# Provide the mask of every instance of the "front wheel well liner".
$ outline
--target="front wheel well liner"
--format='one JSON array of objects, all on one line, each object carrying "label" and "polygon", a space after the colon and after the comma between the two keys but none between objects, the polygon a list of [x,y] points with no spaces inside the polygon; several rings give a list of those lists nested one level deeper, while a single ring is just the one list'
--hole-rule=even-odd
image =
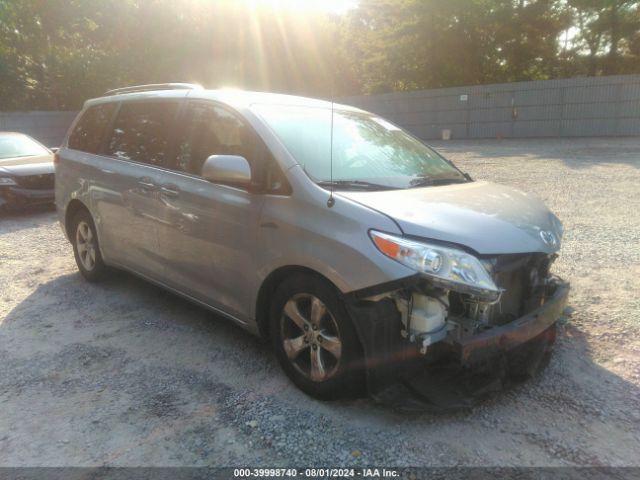
[{"label": "front wheel well liner", "polygon": [[295,274],[307,274],[316,276],[327,282],[340,292],[336,285],[323,275],[316,271],[310,268],[297,265],[291,265],[278,268],[269,274],[262,283],[257,296],[256,305],[256,321],[261,338],[268,338],[270,334],[269,329],[269,319],[270,303],[277,288],[284,280]]}]

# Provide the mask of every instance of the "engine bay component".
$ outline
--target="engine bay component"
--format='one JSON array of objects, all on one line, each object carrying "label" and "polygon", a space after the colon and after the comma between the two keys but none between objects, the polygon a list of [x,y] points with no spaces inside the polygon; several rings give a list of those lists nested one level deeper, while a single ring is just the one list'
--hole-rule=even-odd
[{"label": "engine bay component", "polygon": [[478,337],[483,338],[494,333],[499,336],[502,327],[512,325],[515,320],[520,319],[543,306],[555,294],[557,285],[564,284],[550,273],[550,267],[557,256],[539,253],[507,255],[481,258],[482,267],[500,292],[499,296],[491,298],[458,285],[454,287],[442,285],[435,277],[419,274],[405,281],[381,286],[361,292],[356,298],[367,303],[376,304],[387,303],[397,314],[397,329],[400,348],[407,352],[413,351],[415,355],[435,359],[445,352],[458,349]]},{"label": "engine bay component", "polygon": [[448,302],[446,292],[441,291],[438,297],[428,295],[416,290],[401,292],[395,298],[397,307],[401,317],[404,328],[401,333],[406,338],[413,342],[421,343],[420,353],[424,354],[430,345],[445,338],[448,330],[446,319],[448,314]]},{"label": "engine bay component", "polygon": [[503,358],[516,348],[551,328],[566,304],[569,288],[569,284],[549,273],[549,267],[555,256],[529,254],[491,259],[491,265],[487,269],[500,287],[505,289],[499,301],[487,301],[470,294],[437,286],[421,275],[355,293],[344,298],[363,344],[367,368],[367,384],[370,392],[382,392],[397,379],[414,371],[421,372],[433,365],[455,365],[465,369],[481,367],[495,358]]}]

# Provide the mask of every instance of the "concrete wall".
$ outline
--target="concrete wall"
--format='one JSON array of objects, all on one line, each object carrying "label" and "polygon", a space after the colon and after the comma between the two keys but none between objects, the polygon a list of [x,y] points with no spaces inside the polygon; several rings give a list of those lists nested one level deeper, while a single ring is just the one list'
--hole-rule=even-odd
[{"label": "concrete wall", "polygon": [[536,137],[615,136],[640,135],[640,75],[580,78],[525,82],[439,89],[342,98],[339,102],[353,105],[378,114],[409,130],[419,137],[425,139],[439,138],[443,129],[451,129],[453,138]]},{"label": "concrete wall", "polygon": [[35,138],[48,147],[56,147],[61,143],[70,125],[74,119],[77,112],[60,111],[30,111],[28,112],[0,112],[0,131],[12,131],[25,133]]}]

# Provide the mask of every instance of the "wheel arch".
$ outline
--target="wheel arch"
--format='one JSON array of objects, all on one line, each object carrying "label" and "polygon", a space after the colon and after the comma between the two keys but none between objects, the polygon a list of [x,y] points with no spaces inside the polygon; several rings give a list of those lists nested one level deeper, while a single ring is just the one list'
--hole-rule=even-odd
[{"label": "wheel arch", "polygon": [[65,211],[65,220],[64,225],[67,236],[70,240],[73,236],[73,232],[70,231],[70,224],[72,219],[78,212],[82,210],[86,210],[90,214],[88,207],[80,200],[73,198],[67,205]]},{"label": "wheel arch", "polygon": [[271,272],[263,281],[258,292],[256,303],[256,321],[260,336],[264,338],[268,338],[270,334],[269,329],[269,317],[270,303],[274,293],[280,284],[288,278],[296,274],[306,274],[316,276],[331,285],[340,293],[340,289],[329,278],[317,271],[311,268],[299,265],[286,265],[278,268]]}]

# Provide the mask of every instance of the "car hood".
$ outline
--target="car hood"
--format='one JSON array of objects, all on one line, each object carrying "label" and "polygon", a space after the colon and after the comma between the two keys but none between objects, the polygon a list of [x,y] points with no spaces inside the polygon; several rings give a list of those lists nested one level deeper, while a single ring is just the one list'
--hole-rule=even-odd
[{"label": "car hood", "polygon": [[406,235],[463,245],[482,255],[541,252],[552,253],[559,249],[562,227],[559,221],[536,196],[509,187],[479,181],[470,183],[399,190],[367,192],[340,191],[338,194],[383,213],[395,220]]},{"label": "car hood", "polygon": [[0,159],[0,174],[8,174],[14,176],[21,176],[45,174],[50,173],[54,173],[53,154],[47,154],[45,155]]}]

